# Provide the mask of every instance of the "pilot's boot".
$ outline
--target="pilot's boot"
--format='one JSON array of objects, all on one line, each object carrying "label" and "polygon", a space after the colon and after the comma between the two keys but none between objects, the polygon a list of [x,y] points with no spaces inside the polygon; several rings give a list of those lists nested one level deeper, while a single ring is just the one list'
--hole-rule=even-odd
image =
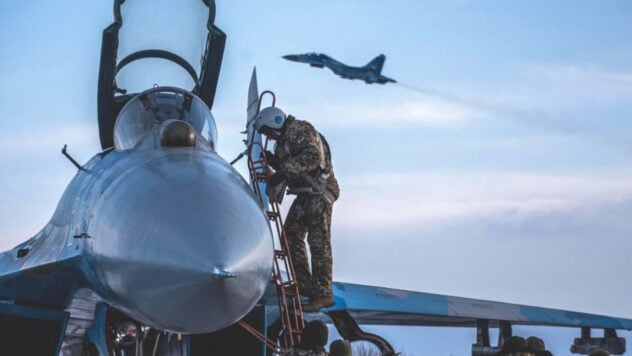
[{"label": "pilot's boot", "polygon": [[307,313],[318,312],[320,309],[332,306],[334,305],[334,300],[332,296],[318,296],[311,299],[310,303],[302,306],[303,312]]}]

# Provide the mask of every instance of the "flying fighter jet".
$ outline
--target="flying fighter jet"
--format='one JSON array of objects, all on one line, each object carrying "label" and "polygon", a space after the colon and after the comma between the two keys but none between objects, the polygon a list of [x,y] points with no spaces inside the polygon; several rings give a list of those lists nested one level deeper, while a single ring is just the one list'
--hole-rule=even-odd
[{"label": "flying fighter jet", "polygon": [[292,61],[307,63],[311,66],[320,68],[327,67],[342,78],[349,79],[358,79],[363,80],[368,84],[378,83],[379,84],[384,84],[389,82],[396,83],[395,80],[381,75],[383,65],[386,58],[384,54],[380,54],[364,66],[360,67],[355,67],[346,65],[324,54],[314,53],[306,53],[308,54],[290,55],[286,55],[282,58]]},{"label": "flying fighter jet", "polygon": [[[114,23],[104,30],[99,77],[98,112],[102,150],[83,166],[71,159],[79,170],[65,191],[50,222],[33,237],[0,255],[0,354],[9,356],[32,355],[135,355],[266,355],[264,342],[243,330],[243,321],[275,343],[280,334],[277,324],[281,300],[270,280],[275,250],[266,203],[253,194],[253,188],[265,192],[265,182],[252,180],[250,184],[215,151],[217,135],[211,111],[224,48],[225,34],[214,25],[215,7],[213,0],[203,0],[208,8],[208,41],[199,72],[176,53],[153,49],[137,51],[117,61],[122,0],[115,0]],[[334,291],[335,305],[312,317],[330,320],[345,339],[372,341],[384,355],[395,355],[393,347],[385,339],[362,330],[358,324],[476,327],[477,334],[471,355],[494,355],[499,346],[490,344],[490,328],[499,327],[499,342],[512,335],[512,325],[543,325],[581,328],[581,335],[572,345],[573,352],[587,353],[598,347],[621,355],[625,350],[625,339],[616,336],[616,329],[632,330],[632,320],[589,314],[335,282]],[[130,63],[143,58],[160,58],[180,65],[195,79],[193,90],[170,87],[154,87],[138,93],[123,94],[116,84],[116,72]],[[254,75],[249,89],[247,118],[248,146],[264,147],[261,137],[251,128],[260,100]],[[591,328],[604,329],[604,337],[591,337]],[[260,151],[249,150],[250,157],[258,160]]]}]

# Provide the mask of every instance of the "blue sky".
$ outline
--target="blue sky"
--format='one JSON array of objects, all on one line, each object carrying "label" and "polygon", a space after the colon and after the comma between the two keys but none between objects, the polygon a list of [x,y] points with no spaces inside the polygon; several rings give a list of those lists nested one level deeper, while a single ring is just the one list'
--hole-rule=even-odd
[{"label": "blue sky", "polygon": [[[219,130],[219,154],[230,160],[242,150],[240,132],[244,121],[247,89],[252,67],[257,66],[260,89],[273,89],[284,110],[314,123],[328,138],[343,193],[333,212],[334,275],[337,280],[615,315],[632,318],[632,285],[629,281],[632,221],[632,5],[629,1],[371,1],[238,1],[218,0],[217,24],[229,35],[214,111]],[[0,3],[0,118],[0,250],[6,250],[36,233],[49,219],[75,169],[58,152],[65,143],[78,161],[86,161],[99,150],[96,122],[96,82],[102,29],[111,22],[111,1],[40,1]],[[383,73],[400,81],[397,85],[376,86],[337,78],[331,72],[285,61],[281,55],[319,51],[352,65],[364,65],[380,52],[387,55]],[[382,330],[409,354],[430,354],[417,351],[424,347],[438,355],[467,355],[474,336],[471,330],[388,329]],[[541,333],[559,355],[566,355],[573,331],[529,328],[523,333]],[[176,46],[177,20],[157,33],[173,37],[170,44]],[[193,47],[200,40],[192,35]]]}]

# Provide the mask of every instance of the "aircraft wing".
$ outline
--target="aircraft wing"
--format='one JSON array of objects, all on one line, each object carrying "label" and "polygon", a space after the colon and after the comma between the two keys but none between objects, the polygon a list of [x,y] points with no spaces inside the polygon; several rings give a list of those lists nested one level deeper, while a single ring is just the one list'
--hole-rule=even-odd
[{"label": "aircraft wing", "polygon": [[520,325],[538,325],[572,327],[584,327],[626,330],[632,330],[632,319],[628,319],[555,309],[440,295],[370,286],[336,282],[334,286],[335,306],[326,311],[348,311],[359,324],[398,325],[477,327],[477,320],[489,320],[492,325],[502,321]]},{"label": "aircraft wing", "polygon": [[[332,320],[341,336],[351,341],[362,340],[373,343],[384,355],[396,355],[394,348],[384,339],[378,335],[363,331],[358,324],[373,325],[476,327],[476,339],[472,345],[472,356],[491,356],[500,350],[503,341],[512,336],[512,325],[535,325],[542,326],[575,327],[581,329],[581,333],[572,342],[570,349],[572,353],[587,354],[599,349],[608,351],[612,354],[623,354],[626,350],[626,339],[617,336],[616,330],[632,330],[632,319],[628,319],[548,308],[528,306],[402,290],[346,283],[334,282],[335,305],[322,311]],[[500,330],[498,344],[493,346],[490,340],[490,327],[496,327]],[[603,337],[591,337],[591,329],[604,329]]]}]

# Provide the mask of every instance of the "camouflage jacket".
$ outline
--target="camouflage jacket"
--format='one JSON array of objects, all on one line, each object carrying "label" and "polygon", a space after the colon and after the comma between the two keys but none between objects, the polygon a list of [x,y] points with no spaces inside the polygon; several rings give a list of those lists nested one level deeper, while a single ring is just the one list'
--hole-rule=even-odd
[{"label": "camouflage jacket", "polygon": [[295,119],[293,116],[288,116],[281,135],[277,142],[275,150],[275,161],[279,162],[274,168],[283,172],[287,179],[288,185],[290,189],[302,188],[310,184],[306,180],[306,175],[312,178],[317,179],[322,176],[326,181],[326,190],[334,196],[334,201],[339,196],[339,189],[337,181],[334,175],[329,146],[324,138],[309,122]]},{"label": "camouflage jacket", "polygon": [[328,354],[325,350],[317,351],[313,351],[309,350],[309,351],[297,349],[295,348],[290,348],[281,355],[284,356],[328,356]]}]

